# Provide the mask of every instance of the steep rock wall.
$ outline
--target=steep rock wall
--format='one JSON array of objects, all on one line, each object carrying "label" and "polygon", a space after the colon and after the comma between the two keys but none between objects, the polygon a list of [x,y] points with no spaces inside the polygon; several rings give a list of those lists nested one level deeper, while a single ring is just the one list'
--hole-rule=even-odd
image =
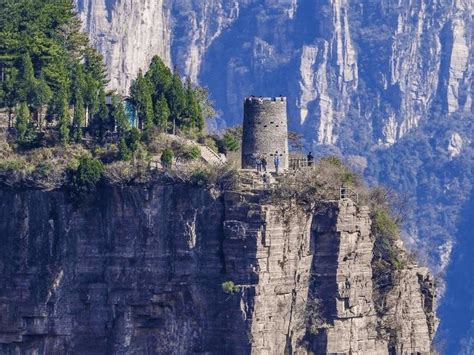
[{"label": "steep rock wall", "polygon": [[[388,353],[390,346],[427,353],[435,330],[434,302],[425,302],[434,292],[427,273],[422,278],[418,267],[412,266],[400,275],[400,287],[393,291],[393,301],[388,296],[390,323],[373,312],[371,261],[372,242],[369,232],[370,222],[365,209],[360,210],[349,200],[331,204],[313,216],[295,207],[287,209],[269,202],[260,194],[232,192],[219,196],[205,189],[181,185],[155,186],[147,187],[101,188],[96,195],[81,201],[74,201],[61,192],[0,190],[0,233],[2,245],[0,252],[0,348],[1,354],[28,353],[46,354],[161,353],[263,353],[350,352],[355,354]],[[316,333],[308,331],[308,303],[318,282],[324,291],[320,312],[327,315],[325,325]],[[377,322],[384,323],[383,328],[397,333],[396,341],[389,345],[389,339],[375,330]],[[233,281],[238,288],[226,294],[221,286],[224,281]],[[395,325],[403,316],[403,330]]]},{"label": "steep rock wall", "polygon": [[239,122],[242,113],[241,98],[252,94],[289,95],[294,128],[302,125],[312,127],[305,138],[316,143],[336,144],[339,136],[349,134],[342,122],[354,118],[372,133],[371,144],[381,143],[391,145],[413,128],[428,114],[439,107],[449,113],[471,110],[472,36],[472,3],[466,0],[422,1],[405,0],[375,1],[320,0],[309,3],[295,0],[278,1],[274,0],[192,1],[169,0],[133,2],[126,0],[76,0],[79,12],[94,44],[105,54],[112,86],[125,92],[140,68],[145,70],[152,55],[161,55],[165,61],[178,67],[185,74],[209,87],[227,123]]}]

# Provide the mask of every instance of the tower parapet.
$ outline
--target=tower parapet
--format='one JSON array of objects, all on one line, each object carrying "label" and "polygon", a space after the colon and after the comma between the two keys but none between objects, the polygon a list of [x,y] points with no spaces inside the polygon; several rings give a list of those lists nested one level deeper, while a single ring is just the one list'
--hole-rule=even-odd
[{"label": "tower parapet", "polygon": [[255,168],[255,157],[265,157],[270,168],[274,167],[274,158],[277,154],[280,158],[280,169],[288,169],[288,137],[287,114],[287,101],[286,97],[246,97],[244,103],[243,139],[242,142],[242,168],[246,169]]}]

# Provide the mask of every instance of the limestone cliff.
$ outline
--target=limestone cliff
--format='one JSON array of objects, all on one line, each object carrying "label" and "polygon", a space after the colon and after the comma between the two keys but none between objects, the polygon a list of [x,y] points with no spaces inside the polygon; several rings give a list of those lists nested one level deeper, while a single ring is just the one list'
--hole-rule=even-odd
[{"label": "limestone cliff", "polygon": [[[205,353],[215,354],[346,353],[358,354],[429,353],[436,326],[433,283],[427,271],[413,264],[399,271],[393,289],[385,296],[386,312],[382,315],[375,310],[373,293],[372,240],[368,211],[347,199],[329,203],[311,215],[295,207],[284,209],[266,199],[262,193],[227,192],[221,195],[203,188],[175,184],[155,185],[138,187],[101,187],[96,195],[80,201],[72,200],[62,192],[0,190],[0,310],[0,353],[5,354],[28,353],[44,354]],[[225,293],[221,285],[228,280],[235,283],[234,291]]]},{"label": "limestone cliff", "polygon": [[337,144],[338,137],[350,134],[342,121],[355,118],[373,135],[370,143],[391,145],[420,123],[423,117],[439,107],[450,113],[471,110],[472,37],[472,2],[465,0],[422,1],[404,0],[376,1],[320,0],[309,2],[294,0],[228,0],[196,1],[168,0],[135,2],[128,0],[76,0],[81,16],[93,42],[105,55],[113,87],[126,91],[140,68],[145,69],[153,55],[158,54],[195,80],[209,86],[223,117],[231,124],[241,116],[241,97],[260,92],[269,95],[288,94],[294,127],[308,126],[307,139],[316,143]]},{"label": "limestone cliff", "polygon": [[[185,74],[208,87],[222,119],[228,126],[242,122],[242,97],[249,95],[288,95],[290,129],[301,132],[314,153],[327,152],[349,156],[354,166],[372,182],[390,187],[411,199],[414,218],[409,223],[407,233],[416,250],[425,250],[435,271],[444,275],[449,265],[452,252],[470,230],[464,228],[463,215],[472,209],[474,146],[474,128],[472,117],[473,63],[473,2],[468,0],[216,0],[209,1],[191,0],[136,1],[124,0],[76,0],[80,14],[93,41],[106,56],[112,86],[126,90],[130,81],[154,54],[159,54]],[[461,342],[474,344],[471,320],[474,316],[471,311],[463,326],[464,331],[445,329],[446,341],[454,353],[461,351]],[[460,275],[467,269],[472,270],[472,263],[458,262],[448,274]],[[463,312],[453,313],[451,306],[447,304],[446,315],[454,325],[463,317]]]}]

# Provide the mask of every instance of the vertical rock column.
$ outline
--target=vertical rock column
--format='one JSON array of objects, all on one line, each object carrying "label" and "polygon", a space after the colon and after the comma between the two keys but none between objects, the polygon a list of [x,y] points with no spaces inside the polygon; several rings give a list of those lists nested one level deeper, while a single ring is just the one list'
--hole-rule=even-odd
[{"label": "vertical rock column", "polygon": [[304,336],[305,331],[304,314],[312,256],[310,250],[310,216],[295,208],[285,211],[273,205],[265,204],[260,197],[252,194],[226,193],[226,212],[224,248],[226,271],[240,287],[241,307],[243,314],[249,320],[248,327],[249,340],[252,344],[251,352],[255,354],[274,354],[286,352],[293,353],[299,340]]},{"label": "vertical rock column", "polygon": [[373,243],[370,234],[370,223],[369,211],[367,207],[358,208],[351,200],[345,199],[337,203],[325,206],[325,210],[315,215],[312,227],[315,253],[313,261],[311,291],[312,295],[323,302],[321,315],[323,322],[319,327],[310,330],[312,339],[313,350],[319,353],[384,354],[388,352],[385,344],[377,340],[376,319],[372,296],[372,270],[371,266]]}]

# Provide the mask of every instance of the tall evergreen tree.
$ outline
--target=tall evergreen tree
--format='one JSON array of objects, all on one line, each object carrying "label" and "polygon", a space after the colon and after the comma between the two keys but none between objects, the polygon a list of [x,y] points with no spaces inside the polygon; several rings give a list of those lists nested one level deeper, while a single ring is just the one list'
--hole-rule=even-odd
[{"label": "tall evergreen tree", "polygon": [[30,117],[30,112],[28,108],[28,106],[26,102],[21,102],[18,109],[18,113],[16,117],[16,120],[15,127],[17,131],[17,141],[21,144],[22,144],[26,141],[27,137],[29,123]]},{"label": "tall evergreen tree", "polygon": [[49,86],[42,75],[41,75],[39,79],[37,80],[33,89],[32,106],[37,113],[38,117],[38,125],[40,129],[43,125],[43,107],[48,105],[53,95],[51,90]]},{"label": "tall evergreen tree", "polygon": [[69,143],[70,121],[70,117],[69,106],[66,93],[63,89],[59,94],[59,109],[58,128],[59,140],[62,145],[66,145]]},{"label": "tall evergreen tree", "polygon": [[80,142],[82,138],[82,128],[84,125],[85,114],[84,103],[81,91],[77,90],[74,94],[74,111],[72,129],[72,137],[76,142]]},{"label": "tall evergreen tree", "polygon": [[173,121],[180,127],[185,126],[186,120],[184,116],[185,112],[186,104],[186,94],[180,77],[178,73],[174,73],[172,83],[169,91],[167,95],[167,99],[170,110],[170,116]]},{"label": "tall evergreen tree", "polygon": [[167,94],[171,88],[173,80],[173,74],[166,64],[163,62],[159,56],[155,56],[152,60],[148,71],[145,76],[147,80],[151,83],[154,94],[153,100],[156,101],[163,94]]},{"label": "tall evergreen tree", "polygon": [[154,114],[152,96],[152,89],[150,81],[144,77],[142,73],[140,72],[137,78],[131,87],[131,94],[137,106],[138,116],[142,123],[145,132],[149,132],[153,126],[153,122]]},{"label": "tall evergreen tree", "polygon": [[167,130],[169,122],[170,114],[170,112],[167,101],[164,95],[162,93],[157,101],[156,100],[155,107],[155,119],[154,121],[157,126],[163,130]]},{"label": "tall evergreen tree", "polygon": [[118,96],[114,96],[112,100],[112,112],[111,114],[115,124],[119,137],[124,137],[125,133],[130,130],[130,123],[126,114],[122,100]]},{"label": "tall evergreen tree", "polygon": [[106,98],[104,90],[100,90],[98,97],[98,101],[99,105],[97,111],[93,117],[92,127],[95,134],[101,141],[104,138],[105,134],[110,127],[109,116],[109,110],[106,103]]},{"label": "tall evergreen tree", "polygon": [[186,93],[186,108],[185,115],[189,121],[187,124],[189,128],[196,128],[199,130],[203,130],[205,122],[203,117],[201,108],[198,101],[194,88],[189,77],[188,77],[186,81],[186,85],[185,89]]},{"label": "tall evergreen tree", "polygon": [[33,64],[29,53],[24,53],[21,57],[20,61],[19,70],[19,78],[17,94],[19,100],[29,103],[33,100],[33,88],[35,87],[36,83],[34,72]]}]

